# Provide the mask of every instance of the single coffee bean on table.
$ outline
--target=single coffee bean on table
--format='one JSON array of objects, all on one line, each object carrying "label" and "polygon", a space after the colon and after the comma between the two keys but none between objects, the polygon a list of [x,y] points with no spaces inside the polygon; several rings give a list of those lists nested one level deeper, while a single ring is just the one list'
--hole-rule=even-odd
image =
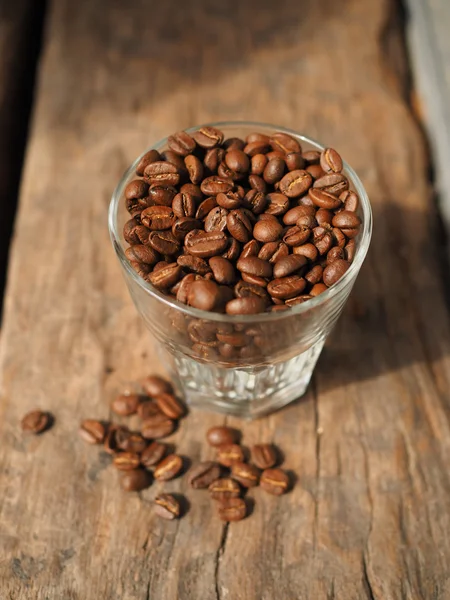
[{"label": "single coffee bean on table", "polygon": [[113,465],[119,470],[127,471],[135,469],[139,467],[140,463],[140,458],[137,453],[129,452],[120,452],[114,456]]},{"label": "single coffee bean on table", "polygon": [[104,441],[106,433],[106,429],[102,422],[97,420],[87,419],[81,422],[79,430],[79,434],[82,439],[87,442],[91,444],[102,444]]},{"label": "single coffee bean on table", "polygon": [[264,470],[272,467],[276,464],[277,460],[277,454],[275,449],[273,445],[269,444],[257,444],[253,446],[251,451],[251,455],[253,463],[259,468]]},{"label": "single coffee bean on table", "polygon": [[162,461],[167,451],[167,446],[162,443],[157,441],[153,441],[143,450],[140,457],[140,461],[143,466],[147,468],[153,467]]},{"label": "single coffee bean on table", "polygon": [[24,416],[21,421],[21,427],[23,432],[28,433],[39,434],[50,428],[53,420],[52,416],[48,412],[44,411],[38,409],[31,411]]},{"label": "single coffee bean on table", "polygon": [[226,426],[217,426],[210,428],[207,432],[206,436],[208,443],[212,446],[220,446],[226,444],[232,444],[238,442],[239,433],[238,431]]},{"label": "single coffee bean on table", "polygon": [[167,481],[172,479],[178,476],[181,472],[183,468],[183,460],[181,456],[175,454],[171,454],[165,458],[159,463],[156,466],[153,472],[155,479],[162,481]]},{"label": "single coffee bean on table", "polygon": [[245,461],[244,460],[244,453],[242,447],[236,444],[225,444],[217,447],[217,461],[222,465],[226,467],[231,467],[233,464]]},{"label": "single coffee bean on table", "polygon": [[173,389],[171,383],[162,377],[157,375],[151,375],[142,380],[142,385],[146,393],[151,397],[155,397],[164,393],[173,393]]},{"label": "single coffee bean on table", "polygon": [[126,394],[128,393],[123,393],[118,396],[112,401],[111,405],[111,409],[117,414],[121,416],[128,416],[136,413],[138,407],[142,397],[138,394],[134,393]]},{"label": "single coffee bean on table", "polygon": [[155,498],[154,503],[155,504],[154,509],[155,514],[160,517],[167,520],[172,520],[180,517],[180,504],[174,496],[170,494],[160,494]]},{"label": "single coffee bean on table", "polygon": [[271,494],[276,495],[281,495],[287,492],[289,488],[290,483],[288,474],[284,471],[278,468],[265,469],[261,475],[260,482],[260,487],[265,491]]},{"label": "single coffee bean on table", "polygon": [[151,485],[152,481],[152,477],[150,472],[142,468],[138,468],[130,471],[124,472],[120,480],[122,488],[126,491],[140,491],[147,488]]},{"label": "single coffee bean on table", "polygon": [[206,461],[201,463],[200,463],[191,468],[188,475],[188,481],[192,488],[197,489],[201,489],[208,488],[211,483],[220,478],[221,473],[221,469],[218,463],[211,461]]},{"label": "single coffee bean on table", "polygon": [[243,486],[247,488],[258,486],[260,477],[260,472],[258,468],[253,465],[244,463],[243,461],[238,463],[234,463],[231,468],[231,472],[232,478],[239,482]]},{"label": "single coffee bean on table", "polygon": [[220,519],[227,522],[238,521],[244,519],[247,513],[247,508],[245,500],[241,498],[235,497],[221,499],[218,504],[218,512]]},{"label": "single coffee bean on table", "polygon": [[157,439],[167,437],[174,431],[176,426],[175,421],[169,418],[161,412],[149,417],[142,423],[141,432],[143,437],[147,439]]},{"label": "single coffee bean on table", "polygon": [[217,500],[224,500],[228,498],[234,498],[239,497],[241,493],[241,489],[238,483],[234,479],[228,478],[222,478],[216,480],[209,485],[208,490],[210,495],[212,499]]}]

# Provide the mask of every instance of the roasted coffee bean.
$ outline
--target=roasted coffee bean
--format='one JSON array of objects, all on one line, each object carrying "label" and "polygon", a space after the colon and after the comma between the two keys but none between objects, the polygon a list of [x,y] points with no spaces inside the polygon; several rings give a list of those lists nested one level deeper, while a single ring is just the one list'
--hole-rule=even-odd
[{"label": "roasted coffee bean", "polygon": [[332,234],[325,228],[319,226],[313,229],[313,242],[317,249],[320,255],[326,254],[330,249],[333,243]]},{"label": "roasted coffee bean", "polygon": [[148,164],[144,171],[144,181],[150,184],[154,184],[174,186],[178,185],[180,178],[179,168],[170,162],[163,161],[159,161]]},{"label": "roasted coffee bean", "polygon": [[263,243],[272,242],[278,240],[281,236],[283,231],[283,227],[277,220],[273,219],[269,219],[265,220],[259,221],[255,224],[253,231],[254,238]]},{"label": "roasted coffee bean", "polygon": [[208,213],[204,223],[204,227],[205,231],[209,232],[214,231],[225,231],[227,228],[227,222],[228,210],[218,206],[217,206]]},{"label": "roasted coffee bean", "polygon": [[225,157],[225,161],[228,167],[233,171],[240,173],[245,173],[249,171],[250,167],[250,161],[248,155],[241,150],[235,149],[231,149],[226,153]]},{"label": "roasted coffee bean", "polygon": [[287,196],[281,193],[275,192],[266,195],[267,205],[265,211],[268,214],[275,216],[279,216],[287,212],[289,208],[289,200]]},{"label": "roasted coffee bean", "polygon": [[251,452],[252,460],[255,465],[262,470],[271,468],[276,464],[277,460],[277,454],[275,448],[270,444],[257,444],[253,446]]},{"label": "roasted coffee bean", "polygon": [[[22,431],[29,433],[38,434],[43,432],[51,426],[52,419],[49,413],[45,411],[39,410],[34,410],[29,412],[23,417],[21,421],[21,425]],[[91,440],[93,436],[88,436],[89,428],[87,432],[85,432],[87,437],[83,435],[84,439],[90,443],[100,443],[102,442],[92,441]]]},{"label": "roasted coffee bean", "polygon": [[214,310],[219,304],[220,294],[218,285],[214,281],[201,280],[193,282],[190,286],[188,292],[188,304],[198,309],[208,311]]},{"label": "roasted coffee bean", "polygon": [[271,160],[280,158],[284,160],[285,156],[286,156],[285,152],[278,150],[274,150],[272,151],[267,153],[266,156],[269,161]]},{"label": "roasted coffee bean", "polygon": [[167,450],[167,446],[160,442],[154,441],[145,448],[141,454],[140,458],[141,464],[147,468],[152,467],[161,462]]},{"label": "roasted coffee bean", "polygon": [[218,347],[219,354],[224,358],[229,359],[233,359],[237,357],[238,355],[238,348],[235,347],[228,344],[226,344],[220,343]]},{"label": "roasted coffee bean", "polygon": [[223,148],[219,148],[215,147],[217,148],[212,148],[207,151],[204,158],[203,164],[210,174],[216,174],[219,165],[223,160],[225,156],[225,151]]},{"label": "roasted coffee bean", "polygon": [[227,248],[225,252],[221,256],[231,261],[235,261],[239,257],[241,250],[241,245],[236,239],[232,237],[227,240]]},{"label": "roasted coffee bean", "polygon": [[178,193],[173,199],[172,205],[172,209],[175,216],[179,218],[182,217],[194,217],[196,210],[196,203],[194,198],[191,194],[185,193]]},{"label": "roasted coffee bean", "polygon": [[250,170],[251,174],[258,175],[262,175],[266,166],[268,162],[267,156],[263,154],[257,154],[252,156],[251,161],[251,165]]},{"label": "roasted coffee bean", "polygon": [[[183,157],[179,155],[171,150],[166,150],[160,153],[163,160],[175,167],[180,176],[180,179],[187,179],[187,170],[184,161]],[[145,179],[145,172],[144,177]]]},{"label": "roasted coffee bean", "polygon": [[306,243],[309,238],[311,234],[311,230],[307,227],[303,226],[302,227],[295,226],[288,228],[283,237],[284,243],[291,247],[301,246],[302,244]]},{"label": "roasted coffee bean", "polygon": [[330,264],[336,260],[343,259],[345,259],[345,254],[343,248],[341,248],[337,246],[331,248],[327,255],[326,260],[327,260],[327,264]]},{"label": "roasted coffee bean", "polygon": [[209,126],[205,126],[192,133],[192,136],[198,145],[204,148],[208,149],[213,147],[218,146],[222,143],[224,137],[223,133],[219,130],[213,127]]},{"label": "roasted coffee bean", "polygon": [[140,244],[138,245],[130,246],[125,253],[126,257],[132,262],[137,262],[149,265],[154,265],[160,260],[160,256],[154,249],[149,246]]},{"label": "roasted coffee bean", "polygon": [[163,206],[152,206],[145,209],[141,214],[141,218],[142,224],[149,228],[151,230],[166,230],[171,228],[175,220],[175,216],[171,207]]},{"label": "roasted coffee bean", "polygon": [[149,439],[157,439],[166,437],[174,431],[175,427],[174,421],[160,412],[150,417],[146,418],[144,422],[142,423],[141,432],[144,438]]},{"label": "roasted coffee bean", "polygon": [[353,261],[356,251],[355,239],[350,239],[348,243],[344,248],[346,260],[351,263]]},{"label": "roasted coffee bean", "polygon": [[215,323],[204,320],[198,319],[194,319],[189,322],[187,330],[191,340],[197,343],[203,343],[208,345],[213,344],[217,344],[216,336],[218,328]]},{"label": "roasted coffee bean", "polygon": [[262,299],[254,296],[252,297],[247,297],[237,298],[229,301],[226,305],[225,309],[227,314],[236,315],[242,315],[257,314],[264,311],[266,307],[266,302]]},{"label": "roasted coffee bean", "polygon": [[218,463],[211,461],[205,461],[194,466],[188,473],[188,481],[192,488],[197,489],[203,489],[207,488],[220,477],[221,471],[220,465]]},{"label": "roasted coffee bean", "polygon": [[313,207],[301,206],[295,206],[286,212],[283,217],[283,223],[286,225],[295,225],[299,219],[305,216],[310,217],[314,217],[316,212]]},{"label": "roasted coffee bean", "polygon": [[345,235],[340,228],[333,227],[331,231],[334,242],[338,247],[343,249],[346,245],[347,243],[347,239]]},{"label": "roasted coffee bean", "polygon": [[247,283],[248,283],[263,287],[263,288],[267,287],[268,280],[262,277],[245,273],[242,272],[241,275],[242,279]]},{"label": "roasted coffee bean", "polygon": [[137,453],[127,452],[122,452],[115,455],[113,459],[113,464],[118,470],[127,471],[133,470],[139,467],[140,463],[140,458]]},{"label": "roasted coffee bean", "polygon": [[231,470],[232,477],[242,485],[247,488],[258,486],[260,475],[259,469],[253,465],[242,462],[233,463]]},{"label": "roasted coffee bean", "polygon": [[[234,288],[234,292],[237,299],[255,298],[260,299],[267,305],[269,300],[269,297],[266,291],[258,285],[254,285],[250,283],[242,281],[239,281]],[[245,307],[245,302],[243,306]]]},{"label": "roasted coffee bean", "polygon": [[332,218],[334,213],[330,210],[323,208],[321,208],[317,210],[316,215],[316,220],[318,225],[326,228],[331,225]]},{"label": "roasted coffee bean", "polygon": [[155,503],[154,510],[155,514],[161,518],[168,520],[173,520],[179,518],[181,510],[179,503],[173,495],[169,494],[160,494],[155,498],[154,503]]},{"label": "roasted coffee bean", "polygon": [[341,173],[343,166],[342,160],[339,154],[332,148],[327,148],[322,151],[320,158],[320,163],[321,167],[325,173]]},{"label": "roasted coffee bean", "polygon": [[181,278],[182,274],[182,270],[180,266],[175,263],[171,263],[166,266],[148,275],[148,281],[158,289],[162,289],[162,290],[170,288]]},{"label": "roasted coffee bean", "polygon": [[[133,180],[126,186],[124,194],[127,201],[133,200],[137,200],[145,198],[148,194],[149,186],[147,183],[141,180]],[[127,202],[127,208],[129,205]]]},{"label": "roasted coffee bean", "polygon": [[275,151],[280,151],[287,154],[293,152],[301,153],[302,150],[299,142],[295,138],[290,135],[283,132],[278,132],[273,134],[270,139],[272,147]]},{"label": "roasted coffee bean", "polygon": [[296,152],[292,152],[287,154],[284,158],[285,163],[289,171],[299,170],[303,170],[305,168],[306,162],[304,158],[301,153]]},{"label": "roasted coffee bean", "polygon": [[332,222],[333,226],[341,229],[341,230],[348,238],[352,238],[357,236],[359,232],[361,222],[358,216],[354,212],[346,210],[344,210],[334,215]]},{"label": "roasted coffee bean", "polygon": [[226,522],[240,521],[240,520],[244,519],[247,513],[247,509],[246,504],[244,499],[236,497],[231,497],[219,501],[218,512],[220,519]]},{"label": "roasted coffee bean", "polygon": [[[143,227],[140,223],[136,218],[132,218],[125,223],[123,230],[123,234],[125,241],[131,245],[136,244],[142,244],[141,240],[137,233],[137,228]],[[146,227],[148,233],[151,233]]]},{"label": "roasted coffee bean", "polygon": [[193,355],[199,359],[206,361],[216,361],[218,358],[218,353],[216,349],[210,346],[203,344],[196,343],[192,345],[192,351]]},{"label": "roasted coffee bean", "polygon": [[131,260],[130,263],[131,266],[138,275],[145,279],[146,279],[152,268],[151,265],[146,264],[138,262],[138,261]]},{"label": "roasted coffee bean", "polygon": [[310,292],[309,292],[311,296],[315,297],[326,291],[328,289],[326,285],[323,283],[317,283],[311,288]]},{"label": "roasted coffee bean", "polygon": [[159,152],[153,149],[147,152],[140,158],[136,168],[136,174],[143,177],[145,168],[150,164],[154,162],[160,161],[161,159]]},{"label": "roasted coffee bean", "polygon": [[135,432],[128,431],[127,429],[121,429],[116,432],[116,444],[118,449],[128,452],[139,454],[144,451],[147,446],[147,442],[139,433]]},{"label": "roasted coffee bean", "polygon": [[330,173],[322,176],[316,179],[313,185],[313,189],[322,189],[322,190],[335,195],[338,196],[344,191],[348,189],[349,185],[348,179],[341,173]]},{"label": "roasted coffee bean", "polygon": [[234,171],[228,167],[225,161],[222,161],[219,165],[217,172],[217,175],[222,178],[230,179],[234,181],[236,181],[243,178],[243,174],[240,174]]},{"label": "roasted coffee bean", "polygon": [[273,276],[276,278],[283,278],[296,272],[303,268],[307,264],[307,260],[304,256],[300,255],[296,255],[292,254],[285,257],[276,262],[273,268]]},{"label": "roasted coffee bean", "polygon": [[332,285],[338,281],[350,267],[350,263],[347,261],[342,259],[338,259],[329,264],[326,266],[323,272],[323,281],[328,287]]},{"label": "roasted coffee bean", "polygon": [[321,153],[319,151],[315,150],[313,150],[303,151],[302,156],[307,164],[310,165],[318,165],[320,162],[320,157]]},{"label": "roasted coffee bean", "polygon": [[180,243],[171,231],[152,231],[149,236],[149,245],[157,252],[164,255],[171,255],[175,254],[179,251],[180,247]]},{"label": "roasted coffee bean", "polygon": [[212,270],[215,279],[219,284],[226,285],[231,285],[235,282],[236,278],[236,273],[232,263],[228,260],[222,257],[218,256],[214,256],[209,259],[209,266]]},{"label": "roasted coffee bean", "polygon": [[259,277],[266,277],[268,278],[272,276],[272,265],[268,262],[254,256],[250,256],[248,257],[241,257],[237,262],[237,267],[239,271],[252,275]]},{"label": "roasted coffee bean", "polygon": [[232,210],[237,208],[241,206],[242,202],[242,198],[239,190],[232,190],[225,194],[220,192],[215,198],[218,205],[223,208],[228,210]]},{"label": "roasted coffee bean", "polygon": [[141,400],[141,395],[134,393],[124,393],[116,397],[111,404],[111,409],[117,414],[123,416],[128,416],[136,413],[139,404]]},{"label": "roasted coffee bean", "polygon": [[243,150],[248,156],[252,157],[258,154],[266,154],[270,150],[270,146],[269,141],[261,140],[256,140],[247,143]]},{"label": "roasted coffee bean", "polygon": [[280,181],[284,174],[286,168],[286,164],[283,158],[276,157],[269,161],[264,170],[263,174],[263,178],[266,183],[272,185],[278,181]]},{"label": "roasted coffee bean", "polygon": [[216,176],[210,176],[202,181],[200,188],[203,193],[208,196],[214,196],[220,193],[225,193],[230,192],[233,188],[234,184],[232,179],[224,177]]},{"label": "roasted coffee bean", "polygon": [[220,255],[226,248],[228,244],[227,236],[224,232],[216,231],[206,232],[202,230],[193,230],[185,237],[185,247],[186,251],[195,256],[202,258],[209,258],[213,256]]},{"label": "roasted coffee bean", "polygon": [[80,426],[79,433],[80,437],[85,441],[91,444],[100,444],[104,442],[106,431],[105,426],[98,420],[87,419],[82,422]]},{"label": "roasted coffee bean", "polygon": [[344,203],[344,207],[346,211],[356,212],[359,207],[359,198],[356,192],[350,190],[346,190],[340,194],[339,199]]},{"label": "roasted coffee bean", "polygon": [[125,472],[122,476],[121,480],[121,484],[122,488],[126,491],[140,491],[150,486],[152,482],[152,478],[150,473],[146,469],[138,468],[131,471]]},{"label": "roasted coffee bean", "polygon": [[235,137],[233,137],[226,139],[223,143],[223,147],[227,150],[232,150],[236,149],[239,150],[243,150],[246,144],[245,141],[239,138]]},{"label": "roasted coffee bean", "polygon": [[154,397],[164,393],[173,393],[173,388],[170,382],[158,375],[149,375],[142,381],[142,385],[145,391],[149,396]]},{"label": "roasted coffee bean", "polygon": [[217,341],[236,347],[241,347],[246,345],[250,343],[250,339],[245,333],[234,331],[230,332],[217,332]]},{"label": "roasted coffee bean", "polygon": [[293,253],[299,255],[305,256],[309,260],[313,262],[317,259],[318,251],[314,244],[310,243],[307,243],[293,248]]},{"label": "roasted coffee bean", "polygon": [[[303,228],[307,228],[311,229],[317,226],[318,223],[316,217],[317,217],[317,213],[316,212],[316,216],[308,215],[306,215],[300,216],[296,223],[297,226],[302,229]],[[301,208],[309,208],[304,206],[302,207],[298,207]],[[318,213],[320,210],[324,211],[324,209],[319,209]]]},{"label": "roasted coffee bean", "polygon": [[270,137],[267,135],[260,132],[253,132],[249,134],[248,134],[245,140],[246,143],[259,142],[263,142],[268,145],[270,145]]},{"label": "roasted coffee bean", "polygon": [[307,272],[304,276],[305,280],[309,283],[313,285],[320,282],[322,280],[323,272],[323,267],[320,265],[315,265],[314,267]]},{"label": "roasted coffee bean", "polygon": [[251,211],[256,215],[261,214],[265,209],[267,205],[267,201],[266,197],[264,193],[255,189],[250,189],[247,193],[244,198],[243,202],[243,206]]},{"label": "roasted coffee bean", "polygon": [[[176,299],[180,302],[187,304],[188,300],[188,294],[189,288],[191,283],[201,276],[192,273],[187,274],[182,280],[175,285],[178,286],[176,293]],[[178,260],[181,258],[180,256]],[[203,259],[198,259],[201,260]]]},{"label": "roasted coffee bean", "polygon": [[244,212],[243,209],[237,209],[230,212],[227,217],[227,227],[229,232],[237,241],[245,243],[249,241],[252,233],[252,225],[248,217]]},{"label": "roasted coffee bean", "polygon": [[184,404],[173,394],[165,393],[164,394],[158,395],[155,400],[161,412],[168,417],[175,420],[180,419],[186,412]]},{"label": "roasted coffee bean", "polygon": [[179,188],[179,192],[185,194],[190,194],[194,199],[196,203],[200,203],[203,199],[203,195],[201,191],[199,186],[191,183],[185,183]]},{"label": "roasted coffee bean", "polygon": [[211,210],[217,206],[216,196],[210,196],[201,202],[198,207],[195,215],[196,219],[202,220],[208,215]]},{"label": "roasted coffee bean", "polygon": [[189,134],[184,131],[180,131],[168,137],[168,145],[171,150],[177,154],[184,157],[192,153],[195,149],[196,145],[194,140]]},{"label": "roasted coffee bean", "polygon": [[305,170],[310,174],[313,180],[314,181],[324,176],[325,174],[319,164],[313,164],[308,166],[307,166]]},{"label": "roasted coffee bean", "polygon": [[288,298],[285,302],[285,307],[290,307],[294,306],[298,304],[302,304],[308,300],[312,299],[312,295],[305,294],[289,299]]},{"label": "roasted coffee bean", "polygon": [[177,190],[172,186],[152,185],[149,190],[147,201],[149,206],[166,206],[171,207],[173,200],[177,193]]},{"label": "roasted coffee bean", "polygon": [[158,463],[153,472],[155,479],[162,481],[167,481],[172,479],[176,477],[180,474],[183,469],[183,460],[180,455],[175,454],[171,454]]},{"label": "roasted coffee bean", "polygon": [[[109,454],[114,455],[119,450],[116,437],[118,433],[128,432],[128,430],[125,426],[109,425],[107,433],[104,440],[104,450]],[[118,438],[121,438],[120,434]]]},{"label": "roasted coffee bean", "polygon": [[200,275],[204,275],[211,270],[207,262],[203,259],[196,256],[188,255],[181,255],[177,258],[177,262],[183,269],[188,270]]},{"label": "roasted coffee bean", "polygon": [[230,427],[224,426],[216,426],[211,428],[207,431],[206,438],[210,446],[216,447],[227,444],[227,445],[236,443],[238,440],[238,432]]},{"label": "roasted coffee bean", "polygon": [[263,178],[257,175],[250,174],[248,178],[249,183],[251,188],[254,190],[259,192],[265,194],[267,190],[267,186],[266,183]]},{"label": "roasted coffee bean", "polygon": [[281,495],[287,492],[289,488],[289,478],[286,472],[281,469],[277,468],[268,468],[261,473],[260,484],[261,488],[265,491],[273,495]]},{"label": "roasted coffee bean", "polygon": [[194,155],[190,154],[185,157],[184,161],[186,168],[188,172],[190,181],[194,184],[200,184],[203,178],[204,168],[202,162]]},{"label": "roasted coffee bean", "polygon": [[234,480],[230,478],[222,478],[218,479],[210,484],[208,489],[210,496],[213,500],[225,500],[231,498],[239,498],[241,491],[241,489],[238,483]]},{"label": "roasted coffee bean", "polygon": [[313,188],[309,190],[309,196],[315,205],[321,208],[332,210],[339,208],[342,204],[341,200],[332,194],[322,190]]},{"label": "roasted coffee bean", "polygon": [[306,286],[306,282],[305,279],[296,275],[274,279],[268,284],[267,291],[272,297],[284,300],[294,297],[302,293]]},{"label": "roasted coffee bean", "polygon": [[244,454],[242,449],[240,445],[234,444],[226,444],[218,447],[217,454],[217,461],[222,465],[226,467],[231,467],[233,464],[245,461],[244,460]]}]

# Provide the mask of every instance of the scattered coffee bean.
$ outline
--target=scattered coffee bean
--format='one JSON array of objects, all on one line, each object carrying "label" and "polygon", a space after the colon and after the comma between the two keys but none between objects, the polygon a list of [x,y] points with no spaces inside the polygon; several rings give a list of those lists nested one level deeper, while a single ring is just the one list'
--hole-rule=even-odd
[{"label": "scattered coffee bean", "polygon": [[173,393],[173,389],[171,384],[163,378],[157,375],[152,375],[145,378],[142,383],[144,389],[149,396],[154,397],[166,393]]},{"label": "scattered coffee bean", "polygon": [[211,461],[207,461],[198,464],[189,471],[188,478],[189,484],[195,489],[203,489],[209,487],[210,484],[220,478],[221,470],[220,466],[218,463]]},{"label": "scattered coffee bean", "polygon": [[79,430],[79,434],[83,440],[91,444],[100,444],[104,442],[106,431],[105,427],[100,421],[89,419],[87,419],[82,422]]},{"label": "scattered coffee bean", "polygon": [[52,420],[50,413],[40,410],[33,410],[24,416],[21,421],[21,427],[24,432],[29,433],[38,434],[43,432],[51,426]]},{"label": "scattered coffee bean", "polygon": [[232,477],[242,485],[247,488],[257,486],[259,482],[260,474],[259,469],[252,465],[241,462],[237,463],[234,463],[231,468]]},{"label": "scattered coffee bean", "polygon": [[251,453],[253,463],[259,468],[263,470],[271,468],[275,465],[277,460],[277,456],[275,448],[270,444],[258,444],[253,447]]},{"label": "scattered coffee bean", "polygon": [[140,463],[140,458],[137,453],[129,452],[122,452],[115,455],[113,461],[114,466],[119,470],[128,471],[138,468]]},{"label": "scattered coffee bean", "polygon": [[161,414],[161,410],[159,408],[157,404],[154,400],[144,400],[138,405],[137,409],[137,413],[140,419],[144,421],[152,417],[157,414]]},{"label": "scattered coffee bean", "polygon": [[238,441],[238,432],[231,428],[224,426],[217,426],[209,429],[207,433],[207,440],[210,445],[214,447],[233,444]]},{"label": "scattered coffee bean", "polygon": [[281,495],[287,492],[289,487],[289,478],[286,472],[281,469],[277,468],[263,470],[260,480],[260,485],[262,489],[271,494],[276,495]]},{"label": "scattered coffee bean", "polygon": [[126,472],[124,472],[121,478],[121,484],[122,488],[126,491],[140,491],[150,486],[152,482],[152,478],[150,472],[145,469],[139,468]]},{"label": "scattered coffee bean", "polygon": [[139,394],[132,393],[128,394],[125,393],[120,395],[114,399],[111,405],[111,409],[117,414],[123,416],[128,416],[136,413],[138,407],[141,400]]},{"label": "scattered coffee bean", "polygon": [[175,454],[171,454],[158,463],[153,472],[155,479],[162,481],[167,481],[172,479],[179,475],[183,468],[183,461],[180,456]]},{"label": "scattered coffee bean", "polygon": [[139,454],[144,451],[147,446],[147,442],[140,433],[136,432],[132,432],[125,428],[116,431],[115,438],[116,445],[118,449],[125,451]]},{"label": "scattered coffee bean", "polygon": [[160,494],[154,499],[155,506],[154,510],[155,514],[160,517],[169,520],[179,518],[180,514],[180,504],[173,495],[169,494]]},{"label": "scattered coffee bean", "polygon": [[144,438],[149,439],[157,439],[166,437],[174,431],[175,427],[175,422],[162,413],[158,413],[148,418],[142,423],[141,432]]},{"label": "scattered coffee bean", "polygon": [[232,497],[221,500],[218,505],[218,513],[221,520],[228,522],[239,521],[245,518],[247,511],[245,500],[241,498],[235,497]]},{"label": "scattered coffee bean", "polygon": [[167,393],[157,396],[155,400],[161,412],[168,417],[175,420],[181,418],[185,413],[185,407],[177,397],[172,394]]},{"label": "scattered coffee bean", "polygon": [[151,443],[142,451],[140,459],[142,465],[148,468],[152,467],[161,462],[167,450],[167,446],[165,444],[155,441]]},{"label": "scattered coffee bean", "polygon": [[210,484],[208,488],[211,498],[215,500],[224,500],[230,498],[235,498],[240,497],[241,489],[238,483],[234,480],[230,478],[222,478],[216,480]]},{"label": "scattered coffee bean", "polygon": [[236,444],[225,444],[218,447],[217,452],[217,461],[222,465],[226,467],[231,467],[233,464],[245,461],[244,460],[244,455],[242,447]]}]

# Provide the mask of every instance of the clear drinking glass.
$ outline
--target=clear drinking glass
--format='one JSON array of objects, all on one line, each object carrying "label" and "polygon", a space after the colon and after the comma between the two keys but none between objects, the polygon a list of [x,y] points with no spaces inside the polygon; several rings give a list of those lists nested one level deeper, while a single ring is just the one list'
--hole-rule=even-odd
[{"label": "clear drinking glass", "polygon": [[[130,217],[125,208],[124,188],[134,177],[139,157],[124,174],[113,194],[109,211],[109,226],[112,242],[123,271],[131,296],[145,324],[158,341],[164,364],[168,366],[190,404],[248,418],[258,417],[281,407],[304,394],[327,336],[335,324],[349,295],[369,247],[372,225],[371,208],[367,194],[359,178],[350,166],[345,163],[343,173],[349,178],[350,186],[360,197],[359,215],[362,220],[361,230],[356,240],[356,254],[349,269],[337,283],[318,296],[284,311],[253,315],[237,316],[207,312],[192,308],[167,297],[138,275],[131,266],[125,255],[126,244],[123,237],[123,225]],[[285,132],[300,140],[303,150],[313,149],[322,150],[323,146],[308,138],[288,129],[260,123],[240,122],[222,122],[209,124],[223,131],[226,137],[245,137],[254,130],[269,135],[277,131]],[[150,147],[159,150],[167,149],[167,138]],[[223,342],[230,339],[239,346],[231,347]]]}]

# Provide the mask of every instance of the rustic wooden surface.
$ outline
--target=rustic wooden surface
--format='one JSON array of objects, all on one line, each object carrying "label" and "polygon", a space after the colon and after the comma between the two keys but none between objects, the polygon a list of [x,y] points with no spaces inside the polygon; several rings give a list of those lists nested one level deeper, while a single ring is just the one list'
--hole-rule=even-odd
[{"label": "rustic wooden surface", "polygon": [[[407,101],[409,94],[402,25],[395,1],[302,2],[291,0],[249,2],[205,0],[183,5],[173,0],[158,3],[54,0],[50,3],[46,39],[11,260],[1,343],[0,468],[0,597],[5,599],[300,600],[340,599],[345,600],[449,599],[450,595],[450,431],[450,325],[439,253],[440,236],[427,178],[428,163],[423,140]],[[124,382],[158,369],[152,345],[133,308],[111,250],[106,229],[106,211],[112,189],[128,163],[144,146],[176,129],[211,120],[248,118],[272,121],[298,129],[338,147],[363,178],[373,202],[375,221],[373,245],[347,309],[321,358],[314,381],[303,400],[270,417],[249,424],[227,419],[244,430],[244,444],[266,440],[280,445],[297,480],[293,492],[278,500],[256,490],[252,517],[225,527],[217,520],[205,493],[188,491],[184,478],[165,487],[186,494],[191,506],[183,520],[170,523],[157,521],[149,507],[158,485],[138,495],[121,493],[113,471],[96,448],[86,447],[75,432],[81,417],[109,418],[109,399]],[[211,456],[202,439],[208,426],[225,421],[221,416],[194,411],[173,439],[181,452],[195,460]],[[39,437],[24,438],[17,425],[23,413],[37,405],[49,409],[57,416],[53,430]]]}]

